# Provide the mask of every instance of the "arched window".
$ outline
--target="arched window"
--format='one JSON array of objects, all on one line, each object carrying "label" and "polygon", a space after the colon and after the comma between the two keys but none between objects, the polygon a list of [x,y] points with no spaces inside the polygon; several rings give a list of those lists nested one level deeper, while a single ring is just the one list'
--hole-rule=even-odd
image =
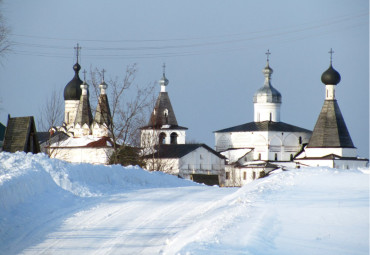
[{"label": "arched window", "polygon": [[293,154],[290,154],[290,161],[293,161]]},{"label": "arched window", "polygon": [[261,160],[261,153],[259,153],[258,156],[258,160]]},{"label": "arched window", "polygon": [[272,113],[270,113],[270,121],[272,121]]},{"label": "arched window", "polygon": [[162,133],[159,134],[159,144],[165,144],[165,142],[166,134],[162,132]]},{"label": "arched window", "polygon": [[275,161],[279,160],[278,159],[278,156],[276,152],[275,154]]},{"label": "arched window", "polygon": [[302,137],[300,135],[299,140],[299,144],[302,144]]},{"label": "arched window", "polygon": [[177,137],[178,137],[177,133],[173,132],[172,134],[171,132],[170,139],[170,144],[177,144]]}]

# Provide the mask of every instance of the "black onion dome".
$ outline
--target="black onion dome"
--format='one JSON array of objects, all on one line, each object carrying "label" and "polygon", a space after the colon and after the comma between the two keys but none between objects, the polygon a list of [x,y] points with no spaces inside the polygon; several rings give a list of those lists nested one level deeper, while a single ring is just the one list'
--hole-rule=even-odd
[{"label": "black onion dome", "polygon": [[321,77],[321,81],[326,85],[336,85],[340,82],[341,78],[340,74],[333,68],[331,64],[330,63],[330,67],[323,73]]},{"label": "black onion dome", "polygon": [[80,85],[84,82],[80,79],[79,74],[78,74],[81,68],[81,66],[77,63],[73,66],[74,72],[75,70],[75,75],[71,81],[67,84],[64,90],[64,100],[80,100],[80,99],[82,92]]}]

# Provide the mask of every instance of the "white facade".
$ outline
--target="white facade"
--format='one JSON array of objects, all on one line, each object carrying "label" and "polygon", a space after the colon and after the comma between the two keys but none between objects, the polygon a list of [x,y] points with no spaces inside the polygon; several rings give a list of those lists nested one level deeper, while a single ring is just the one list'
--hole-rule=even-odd
[{"label": "white facade", "polygon": [[73,126],[76,116],[79,103],[79,100],[65,100],[65,115],[64,122],[66,123],[67,127]]},{"label": "white facade", "polygon": [[305,156],[310,158],[321,157],[332,154],[342,157],[357,157],[357,149],[355,148],[343,148],[339,147],[335,148],[307,148],[306,146],[304,153],[302,153],[302,157],[304,154]]},{"label": "white facade", "polygon": [[225,168],[225,186],[228,187],[239,187],[249,183],[259,178],[266,176],[265,169],[266,168],[258,167],[236,167],[232,165],[227,165]]},{"label": "white facade", "polygon": [[339,157],[334,156],[331,158],[316,158],[296,159],[295,162],[299,164],[300,167],[327,167],[341,169],[353,169],[364,168],[368,166],[368,160],[366,159],[362,159],[358,158],[354,159],[343,159]]},{"label": "white facade", "polygon": [[243,132],[215,133],[216,147],[216,151],[225,151],[231,149],[249,148],[253,149],[253,160],[276,161],[290,161],[301,148],[303,143],[308,143],[310,137],[310,133],[304,132],[289,132],[267,131],[261,131],[257,132]]},{"label": "white facade", "polygon": [[280,120],[280,103],[255,103],[254,106],[254,121],[257,122],[268,121],[279,122]]},{"label": "white facade", "polygon": [[225,159],[213,153],[207,149],[202,146],[198,147],[185,155],[181,157],[173,158],[146,158],[146,165],[148,170],[154,169],[158,170],[187,179],[192,180],[193,175],[218,175],[220,185],[223,185],[224,179]]},{"label": "white facade", "polygon": [[75,163],[79,163],[102,164],[108,164],[110,155],[112,154],[113,150],[112,148],[90,148],[86,147],[86,148],[82,147],[72,148],[74,147],[68,148],[62,148],[51,148],[50,153],[50,158],[55,158],[63,160],[68,162]]},{"label": "white facade", "polygon": [[69,137],[68,139],[56,142],[46,147],[46,152],[51,158],[55,158],[63,160],[74,163],[80,163],[103,164],[108,164],[110,156],[111,156],[114,150],[112,144],[108,140],[108,138],[98,138],[91,136],[87,136],[79,138]]}]

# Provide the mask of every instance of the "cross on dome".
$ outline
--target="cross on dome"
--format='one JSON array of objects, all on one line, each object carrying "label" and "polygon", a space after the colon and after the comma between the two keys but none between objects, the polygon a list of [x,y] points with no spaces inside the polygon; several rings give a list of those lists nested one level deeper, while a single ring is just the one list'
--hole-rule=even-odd
[{"label": "cross on dome", "polygon": [[162,66],[163,68],[163,74],[165,74],[166,64],[164,62]]},{"label": "cross on dome", "polygon": [[332,48],[331,48],[329,52],[328,52],[330,55],[330,64],[332,64],[332,56],[334,52]]},{"label": "cross on dome", "polygon": [[267,62],[269,62],[269,55],[271,55],[270,50],[269,52],[269,48],[266,53],[265,53],[267,57]]},{"label": "cross on dome", "polygon": [[102,78],[104,82],[104,75],[106,71],[103,67],[102,72]]},{"label": "cross on dome", "polygon": [[74,47],[75,51],[76,49],[77,64],[79,61],[80,50],[83,49],[79,46],[78,42],[76,47]]},{"label": "cross on dome", "polygon": [[87,71],[84,69],[83,73],[84,75],[84,81],[86,81],[86,75]]}]

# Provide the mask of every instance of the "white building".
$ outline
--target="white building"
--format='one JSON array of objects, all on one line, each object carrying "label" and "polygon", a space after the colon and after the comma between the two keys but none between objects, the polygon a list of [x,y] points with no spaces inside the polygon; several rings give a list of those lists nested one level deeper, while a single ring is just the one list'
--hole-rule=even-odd
[{"label": "white building", "polygon": [[161,89],[147,126],[141,128],[141,145],[145,158],[146,168],[150,170],[158,170],[184,178],[212,185],[216,184],[223,185],[224,176],[225,158],[205,144],[186,144],[186,127],[179,126],[166,89],[169,83],[163,70],[163,76],[159,82]]},{"label": "white building", "polygon": [[[291,164],[296,154],[302,150],[303,145],[308,143],[312,132],[306,129],[289,124],[280,121],[280,108],[282,101],[281,94],[271,84],[271,76],[273,72],[269,65],[269,58],[267,58],[267,64],[263,71],[265,79],[263,87],[257,90],[253,97],[254,107],[254,121],[240,125],[220,130],[214,132],[215,136],[216,151],[220,152],[229,159],[226,169],[226,186],[237,186],[242,185],[265,175],[270,171],[280,165]],[[271,54],[267,51],[267,55]]]},{"label": "white building", "polygon": [[[53,158],[57,158],[71,162],[80,162],[98,164],[107,164],[112,153],[113,149],[109,128],[112,120],[108,100],[106,93],[107,85],[104,81],[104,76],[100,85],[100,93],[97,107],[94,118],[93,117],[89,100],[89,86],[86,82],[86,77],[83,82],[79,77],[80,66],[77,58],[77,62],[73,67],[75,74],[72,80],[65,86],[64,93],[65,107],[64,122],[62,126],[50,131],[52,132],[57,131],[65,133],[69,136],[67,139],[49,139],[46,146],[42,145],[46,153]],[[77,45],[77,56],[79,47]]]},{"label": "white building", "polygon": [[[296,162],[297,162],[304,166],[326,166],[334,168],[342,168],[346,169],[351,168],[366,167],[368,163],[368,159],[358,158],[357,150],[353,143],[343,117],[336,99],[335,94],[336,85],[340,82],[341,78],[340,74],[332,67],[332,59],[330,59],[330,67],[321,75],[321,80],[325,85],[325,100],[317,121],[311,138],[308,144],[302,153],[296,157]],[[333,54],[332,50],[328,53]]]}]

